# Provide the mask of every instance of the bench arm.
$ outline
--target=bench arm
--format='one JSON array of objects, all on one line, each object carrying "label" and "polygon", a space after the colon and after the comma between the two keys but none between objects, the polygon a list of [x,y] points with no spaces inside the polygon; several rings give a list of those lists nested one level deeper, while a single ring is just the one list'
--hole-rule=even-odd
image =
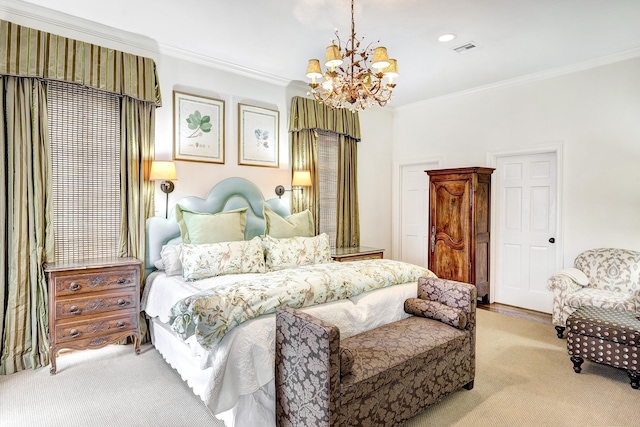
[{"label": "bench arm", "polygon": [[287,307],[279,307],[276,313],[276,348],[275,359],[276,415],[277,425],[281,427],[306,425],[311,426],[329,427],[337,424],[340,394],[340,363],[339,359],[340,333],[336,326],[300,311]]},{"label": "bench arm", "polygon": [[476,287],[470,284],[432,277],[421,277],[418,281],[418,298],[435,301],[448,306],[462,310],[466,313],[469,323],[473,322],[472,328],[475,324],[475,314],[477,294]]}]

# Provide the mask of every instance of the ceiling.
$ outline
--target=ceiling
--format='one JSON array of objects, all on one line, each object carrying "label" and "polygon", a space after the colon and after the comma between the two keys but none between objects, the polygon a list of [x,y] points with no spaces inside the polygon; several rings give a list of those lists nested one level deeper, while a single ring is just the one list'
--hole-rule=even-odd
[{"label": "ceiling", "polygon": [[[390,57],[398,59],[400,75],[391,105],[397,106],[539,73],[554,72],[589,61],[607,62],[610,55],[617,59],[640,55],[640,0],[355,0],[355,28],[358,35],[387,47]],[[30,3],[139,35],[156,45],[160,52],[180,52],[182,57],[191,55],[223,69],[238,70],[281,84],[307,81],[304,76],[308,58],[322,58],[336,27],[344,40],[350,34],[350,2],[345,0],[112,0],[97,2],[82,0],[26,0],[13,3]],[[474,41],[478,48],[463,54],[455,53],[452,48]],[[447,32],[457,33],[457,38],[447,43],[437,42],[436,37]]]}]

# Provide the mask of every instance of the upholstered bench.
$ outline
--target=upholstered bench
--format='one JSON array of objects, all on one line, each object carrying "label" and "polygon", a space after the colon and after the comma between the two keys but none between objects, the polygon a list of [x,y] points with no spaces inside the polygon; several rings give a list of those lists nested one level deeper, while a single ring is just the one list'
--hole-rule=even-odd
[{"label": "upholstered bench", "polygon": [[405,310],[413,316],[340,340],[340,331],[336,326],[301,311],[286,307],[279,308],[276,314],[276,419],[279,427],[397,426],[447,395],[461,388],[472,389],[475,372],[475,310],[476,290],[472,285],[435,278],[421,278],[418,283],[418,298],[406,300]]},{"label": "upholstered bench", "polygon": [[599,307],[588,306],[579,308],[567,318],[567,326],[568,330],[567,343],[568,352],[574,365],[574,371],[579,374],[584,359],[618,368],[626,369],[629,376],[632,388],[636,389],[640,388],[640,320],[635,313],[619,311]]}]

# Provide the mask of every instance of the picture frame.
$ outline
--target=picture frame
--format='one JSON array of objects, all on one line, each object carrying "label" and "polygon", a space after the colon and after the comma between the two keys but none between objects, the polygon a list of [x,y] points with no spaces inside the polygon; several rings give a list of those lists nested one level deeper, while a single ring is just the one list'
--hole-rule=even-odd
[{"label": "picture frame", "polygon": [[173,90],[173,110],[174,144],[173,159],[181,160],[224,164],[225,160],[224,138],[225,132],[225,102],[221,100]]},{"label": "picture frame", "polygon": [[238,104],[238,124],[239,128],[238,135],[239,140],[238,147],[238,165],[270,167],[279,167],[279,111],[265,108],[242,104]]}]

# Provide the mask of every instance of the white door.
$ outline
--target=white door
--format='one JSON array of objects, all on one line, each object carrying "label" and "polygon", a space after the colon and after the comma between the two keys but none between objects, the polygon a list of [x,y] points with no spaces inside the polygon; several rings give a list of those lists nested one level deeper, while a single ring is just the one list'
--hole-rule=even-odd
[{"label": "white door", "polygon": [[498,157],[496,166],[498,215],[497,256],[496,265],[497,269],[495,301],[501,303],[542,312],[550,313],[552,309],[552,293],[546,288],[547,278],[557,270],[556,259],[556,227],[558,211],[557,200],[557,159],[556,152],[513,156]]},{"label": "white door", "polygon": [[425,170],[438,168],[438,162],[418,164],[401,166],[400,179],[401,184],[400,199],[400,228],[399,233],[401,241],[399,246],[400,252],[398,259],[413,264],[428,267],[427,251],[428,247],[429,188],[429,178]]}]

